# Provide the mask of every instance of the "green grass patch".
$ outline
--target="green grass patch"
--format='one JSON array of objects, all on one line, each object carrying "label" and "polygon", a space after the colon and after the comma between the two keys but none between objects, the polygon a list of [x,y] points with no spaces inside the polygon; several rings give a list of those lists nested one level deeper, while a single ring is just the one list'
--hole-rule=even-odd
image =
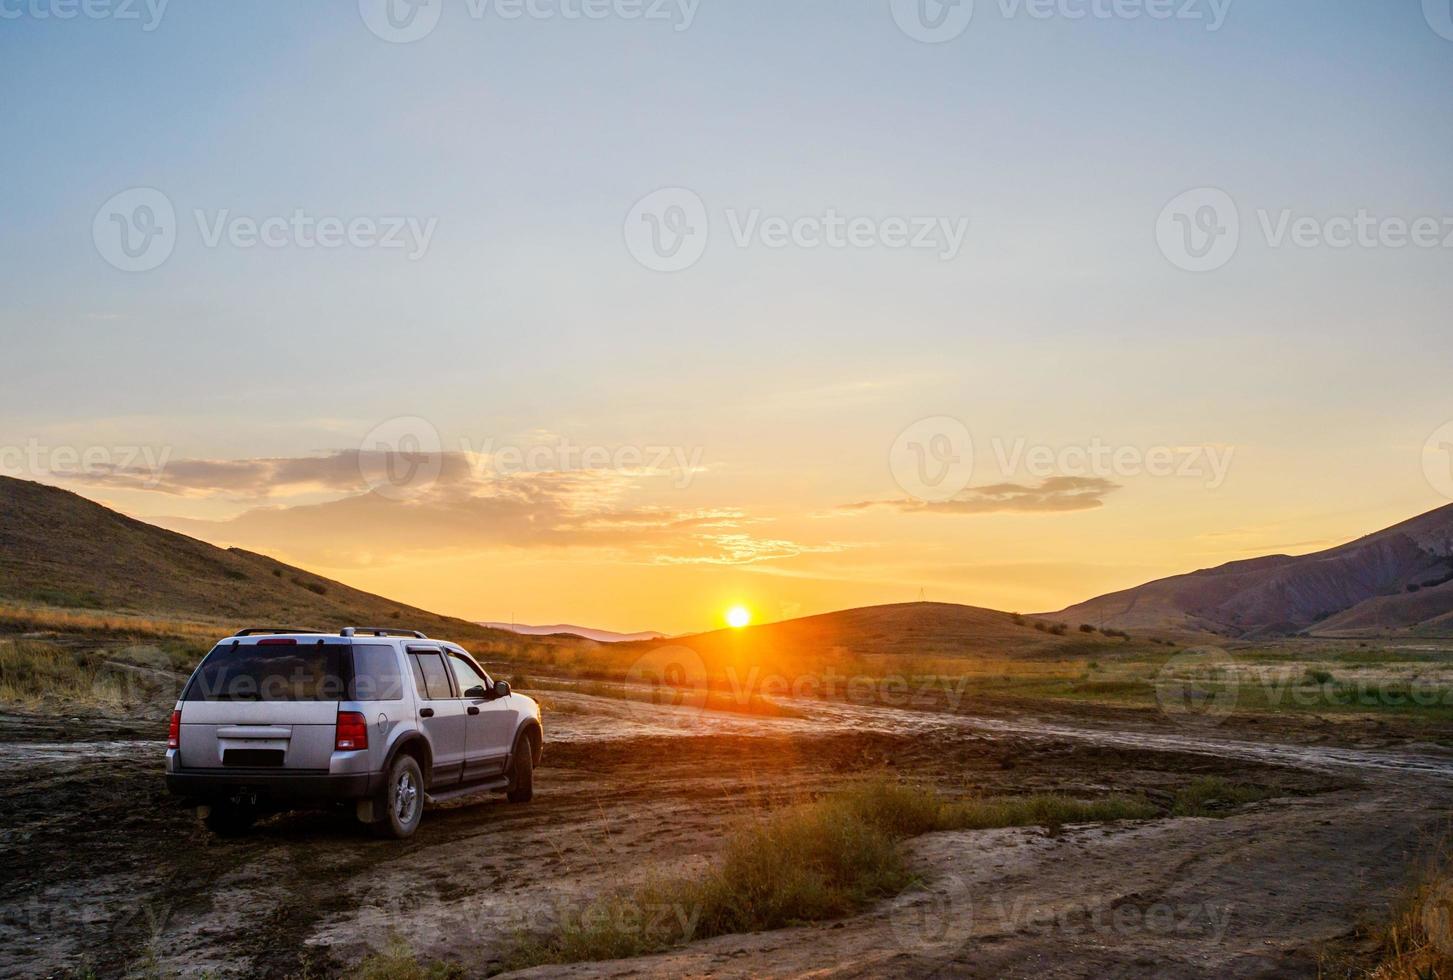
[{"label": "green grass patch", "polygon": [[359,963],[351,974],[359,980],[462,980],[466,975],[464,970],[457,964],[439,961],[426,964],[421,963],[403,940],[395,938],[384,951],[371,955]]},{"label": "green grass patch", "polygon": [[1186,817],[1225,816],[1238,807],[1270,798],[1276,793],[1253,785],[1233,782],[1220,777],[1200,777],[1176,793],[1172,807],[1172,815]]}]

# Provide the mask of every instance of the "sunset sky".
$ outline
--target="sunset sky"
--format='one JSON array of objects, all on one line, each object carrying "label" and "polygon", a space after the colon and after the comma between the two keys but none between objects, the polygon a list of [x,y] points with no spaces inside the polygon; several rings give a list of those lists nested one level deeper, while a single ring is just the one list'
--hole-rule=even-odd
[{"label": "sunset sky", "polygon": [[[651,17],[568,18],[581,0],[560,0],[512,21],[486,0],[443,0],[439,23],[417,40],[394,44],[371,28],[371,3],[219,2],[171,3],[156,22],[21,15],[0,20],[0,126],[8,134],[0,183],[0,335],[8,368],[0,395],[0,472],[65,486],[135,516],[221,544],[244,546],[397,599],[468,618],[682,632],[713,627],[738,602],[764,620],[917,597],[1034,612],[1153,578],[1267,552],[1312,552],[1451,501],[1436,433],[1453,419],[1453,181],[1453,41],[1440,34],[1435,0],[1239,0],[1215,31],[1203,20],[1012,14],[996,0],[981,0],[961,36],[924,44],[898,25],[889,0],[672,0]],[[1224,190],[1240,214],[1239,248],[1219,269],[1189,272],[1163,251],[1166,205],[1196,187]],[[1328,222],[1362,212],[1373,222],[1433,220],[1438,245],[1300,244],[1275,236],[1279,215]],[[154,268],[126,272],[105,237],[115,212],[141,223],[132,188],[160,194],[175,211],[170,250]],[[698,213],[638,204],[661,190],[705,208],[705,252],[679,272],[640,259],[641,235],[703,229]],[[402,248],[356,243],[308,248],[293,216],[397,226]],[[863,247],[775,240],[762,222],[864,218]],[[913,453],[938,466],[943,446],[958,455],[947,495],[914,493]],[[936,247],[895,247],[893,225],[930,221]],[[245,223],[272,220],[281,245],[248,245]]]}]

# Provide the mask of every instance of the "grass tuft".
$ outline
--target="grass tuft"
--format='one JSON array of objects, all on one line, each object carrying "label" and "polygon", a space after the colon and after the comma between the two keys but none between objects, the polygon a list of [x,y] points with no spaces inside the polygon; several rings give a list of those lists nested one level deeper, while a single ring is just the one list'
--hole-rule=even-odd
[{"label": "grass tuft", "polygon": [[1237,807],[1271,798],[1276,793],[1256,786],[1232,782],[1221,777],[1200,777],[1176,793],[1172,807],[1172,815],[1186,817],[1225,816]]},{"label": "grass tuft", "polygon": [[394,937],[384,951],[371,955],[358,964],[352,975],[361,980],[454,980],[465,977],[463,969],[457,964],[440,961],[422,965],[403,940]]}]

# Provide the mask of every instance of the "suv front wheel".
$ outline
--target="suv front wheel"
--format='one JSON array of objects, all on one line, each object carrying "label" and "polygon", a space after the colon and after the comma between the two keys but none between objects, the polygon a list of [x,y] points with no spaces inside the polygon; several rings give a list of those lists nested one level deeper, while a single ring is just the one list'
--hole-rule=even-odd
[{"label": "suv front wheel", "polygon": [[419,764],[411,755],[400,754],[390,767],[383,794],[383,816],[372,826],[380,836],[403,839],[412,835],[419,825],[424,808],[425,796],[422,774]]},{"label": "suv front wheel", "polygon": [[531,801],[533,794],[533,745],[528,736],[522,734],[516,744],[513,756],[513,762],[507,799],[512,803],[526,803]]}]

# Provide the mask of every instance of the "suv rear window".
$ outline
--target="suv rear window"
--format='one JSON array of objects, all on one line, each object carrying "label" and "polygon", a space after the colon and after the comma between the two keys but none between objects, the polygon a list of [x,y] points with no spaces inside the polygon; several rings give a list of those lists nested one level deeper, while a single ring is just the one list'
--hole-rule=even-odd
[{"label": "suv rear window", "polygon": [[215,648],[204,661],[187,689],[184,701],[338,701],[349,687],[344,676],[347,646],[341,644],[277,645],[226,645]]},{"label": "suv rear window", "polygon": [[386,644],[354,644],[353,649],[353,673],[349,689],[349,700],[368,701],[397,701],[403,698],[403,685],[397,655],[393,646]]}]

